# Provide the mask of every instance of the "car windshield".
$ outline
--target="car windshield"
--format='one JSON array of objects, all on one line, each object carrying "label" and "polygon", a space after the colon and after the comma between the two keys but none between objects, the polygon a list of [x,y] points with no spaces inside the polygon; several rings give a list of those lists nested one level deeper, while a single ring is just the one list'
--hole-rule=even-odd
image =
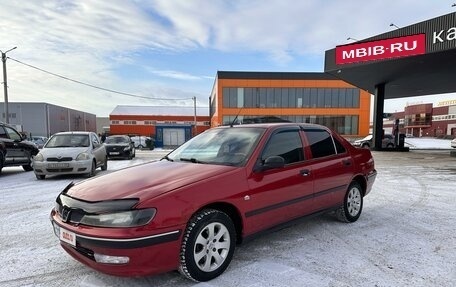
[{"label": "car windshield", "polygon": [[209,130],[193,138],[169,154],[165,159],[172,161],[179,161],[197,163],[213,164],[235,166],[241,166],[245,164],[253,151],[265,129],[252,127],[236,127],[232,128],[221,128]]},{"label": "car windshield", "polygon": [[89,147],[89,135],[81,134],[63,134],[59,135],[55,135],[51,137],[45,146],[45,148],[50,148],[71,147]]},{"label": "car windshield", "polygon": [[110,136],[112,137],[107,137],[105,141],[106,144],[114,144],[125,143],[129,143],[129,142],[128,138],[124,137],[114,137]]}]

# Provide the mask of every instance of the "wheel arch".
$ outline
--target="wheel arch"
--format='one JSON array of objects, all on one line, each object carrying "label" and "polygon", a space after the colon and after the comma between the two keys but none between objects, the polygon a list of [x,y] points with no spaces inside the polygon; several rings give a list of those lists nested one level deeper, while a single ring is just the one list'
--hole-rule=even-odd
[{"label": "wheel arch", "polygon": [[241,243],[242,241],[242,235],[243,225],[242,218],[238,209],[233,205],[229,203],[223,202],[217,202],[215,203],[207,204],[199,209],[193,214],[189,217],[191,218],[196,214],[205,209],[212,209],[220,211],[226,213],[231,219],[232,220],[235,227],[236,233],[236,243]]},{"label": "wheel arch", "polygon": [[366,191],[367,187],[367,182],[364,176],[360,175],[355,176],[352,180],[352,181],[358,182],[361,185],[362,191],[363,196],[365,196]]}]

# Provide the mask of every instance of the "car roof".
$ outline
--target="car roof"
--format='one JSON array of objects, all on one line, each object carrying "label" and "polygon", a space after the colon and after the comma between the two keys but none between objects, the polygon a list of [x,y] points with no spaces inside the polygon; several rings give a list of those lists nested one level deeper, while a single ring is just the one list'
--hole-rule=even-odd
[{"label": "car roof", "polygon": [[56,135],[73,135],[71,134],[80,135],[88,135],[93,133],[94,132],[80,131],[69,131],[67,132],[60,132],[53,134]]},{"label": "car roof", "polygon": [[231,125],[225,125],[217,127],[218,128],[237,128],[250,127],[265,128],[265,129],[281,127],[297,127],[295,126],[303,127],[318,128],[328,130],[328,128],[322,125],[317,124],[305,123],[296,123],[288,122],[286,123],[282,122],[280,123],[258,123],[234,125],[230,126]]}]

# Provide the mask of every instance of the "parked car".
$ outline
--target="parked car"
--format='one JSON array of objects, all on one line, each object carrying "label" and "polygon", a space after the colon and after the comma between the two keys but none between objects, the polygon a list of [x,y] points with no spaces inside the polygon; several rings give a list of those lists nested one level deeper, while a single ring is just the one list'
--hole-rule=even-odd
[{"label": "parked car", "polygon": [[26,171],[32,171],[32,159],[39,151],[35,144],[29,141],[25,140],[25,137],[20,134],[15,128],[7,124],[0,122],[0,174],[4,166],[5,167],[16,166],[21,166]]},{"label": "parked car", "polygon": [[57,197],[50,216],[54,231],[65,251],[84,264],[104,273],[121,276],[139,276],[155,274],[178,269],[185,276],[194,281],[208,281],[222,274],[231,261],[236,244],[300,217],[322,212],[334,211],[338,219],[344,222],[354,222],[360,217],[363,205],[363,197],[370,192],[376,176],[373,158],[369,149],[357,149],[340,136],[322,126],[307,124],[253,124],[212,128],[191,139],[167,155],[162,160],[120,170],[90,180],[68,185]]},{"label": "parked car", "polygon": [[123,158],[132,159],[135,155],[135,148],[134,143],[129,136],[123,135],[113,135],[106,138],[104,143],[108,157],[109,158]]},{"label": "parked car", "polygon": [[95,175],[95,171],[99,166],[103,170],[107,170],[107,158],[106,149],[96,134],[92,132],[85,132],[79,131],[77,132],[62,132],[52,135],[45,145],[33,159],[33,168],[37,179],[45,179],[46,176],[51,175],[78,174],[83,174],[90,178]]},{"label": "parked car", "polygon": [[148,145],[146,145],[146,141],[151,139],[150,137],[142,136],[132,136],[131,139],[134,143],[135,148],[140,149],[144,148]]},{"label": "parked car", "polygon": [[[366,148],[370,149],[373,145],[373,135],[370,134],[362,139],[354,141],[353,145],[359,147]],[[394,136],[391,134],[385,134],[382,140],[382,148],[394,148],[395,144],[394,143]]]},{"label": "parked car", "polygon": [[451,146],[452,148],[456,148],[456,138],[451,141]]},{"label": "parked car", "polygon": [[44,146],[48,139],[47,137],[41,136],[32,136],[30,140],[40,149]]}]

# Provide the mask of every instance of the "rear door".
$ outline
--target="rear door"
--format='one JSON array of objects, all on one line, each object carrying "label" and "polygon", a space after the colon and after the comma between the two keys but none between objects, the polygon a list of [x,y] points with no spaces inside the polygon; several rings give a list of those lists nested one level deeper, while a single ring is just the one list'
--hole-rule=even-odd
[{"label": "rear door", "polygon": [[321,210],[341,204],[349,184],[353,175],[353,161],[350,155],[341,142],[326,129],[315,127],[304,127],[304,132],[309,144],[308,148],[311,155],[311,169],[313,173],[314,183],[314,202],[316,210]]},{"label": "rear door", "polygon": [[98,137],[95,133],[90,133],[89,135],[93,150],[92,151],[97,163],[97,166],[100,166],[104,164],[106,156],[106,150],[105,146],[101,143]]},{"label": "rear door", "polygon": [[250,193],[245,210],[246,226],[247,233],[253,233],[286,221],[303,214],[312,207],[313,182],[309,164],[305,161],[301,131],[298,126],[294,127],[282,128],[273,133],[265,145],[258,160],[260,162],[264,162],[269,156],[279,156],[285,159],[285,166],[281,168],[272,169],[264,171],[253,172],[248,178],[248,184],[250,189]]}]

